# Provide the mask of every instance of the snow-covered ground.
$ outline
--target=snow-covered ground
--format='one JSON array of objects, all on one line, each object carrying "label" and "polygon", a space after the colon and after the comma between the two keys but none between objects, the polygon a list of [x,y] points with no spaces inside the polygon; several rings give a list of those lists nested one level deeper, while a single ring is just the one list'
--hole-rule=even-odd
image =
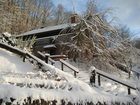
[{"label": "snow-covered ground", "polygon": [[[108,79],[107,79],[103,77],[101,77],[101,86],[98,86],[97,81],[99,80],[96,80],[95,88],[101,89],[100,90],[100,91],[107,92],[116,96],[127,96],[128,94],[128,88],[125,86]],[[84,82],[88,84],[90,84],[90,80],[89,82],[90,79],[91,71],[85,67],[85,64],[72,62],[68,60],[66,61],[78,68],[81,71],[77,74],[77,78]],[[136,77],[135,73],[132,73],[131,77],[129,79],[128,77],[128,73],[123,72],[119,71],[119,73],[111,73],[111,75],[119,78],[123,80],[121,81],[125,81],[130,83],[134,85],[135,88],[135,85],[138,89],[140,86],[140,80]],[[131,95],[133,98],[136,97],[138,98],[136,100],[140,101],[140,96],[139,96],[140,94],[138,90],[135,90],[131,89]],[[73,73],[68,67],[64,66],[64,71],[65,71],[73,75]],[[55,64],[56,67],[60,69],[61,69],[61,64],[58,60]],[[137,70],[135,71],[139,71],[140,69],[132,68],[135,69]]]},{"label": "snow-covered ground", "polygon": [[[43,99],[47,101],[53,100],[57,100],[57,104],[60,105],[61,101],[61,100],[65,100],[66,103],[70,102],[73,103],[80,103],[84,104],[87,102],[91,102],[96,103],[98,102],[110,104],[112,102],[116,102],[125,103],[132,102],[131,98],[127,95],[121,95],[117,96],[109,93],[100,88],[94,87],[90,87],[92,86],[88,85],[89,81],[89,73],[85,71],[82,71],[79,73],[77,78],[74,78],[73,75],[67,73],[62,71],[55,67],[48,64],[46,64],[44,69],[47,71],[45,72],[38,71],[37,68],[26,60],[26,62],[21,61],[24,60],[17,55],[16,55],[10,52],[0,48],[0,99],[3,99],[2,103],[11,102],[12,104],[21,103],[25,103],[25,98],[26,100],[28,96],[32,98],[32,100],[37,99]],[[11,97],[16,100],[12,102]]]}]

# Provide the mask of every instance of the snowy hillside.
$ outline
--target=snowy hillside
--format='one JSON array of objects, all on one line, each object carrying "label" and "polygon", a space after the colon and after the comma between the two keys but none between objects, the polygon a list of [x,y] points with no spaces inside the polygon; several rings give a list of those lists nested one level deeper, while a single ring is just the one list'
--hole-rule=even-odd
[{"label": "snowy hillside", "polygon": [[[61,71],[53,66],[46,64],[45,67],[46,72],[37,71],[39,70],[33,65],[26,60],[26,62],[23,62],[21,58],[19,56],[12,53],[3,49],[0,49],[0,94],[1,104],[3,103],[21,104],[25,103],[28,104],[32,103],[36,104],[48,102],[52,102],[53,105],[57,104],[59,105],[63,103],[68,104],[76,103],[87,104],[85,103],[91,104],[95,103],[96,105],[98,102],[102,105],[111,103],[126,103],[126,105],[130,102],[131,103],[132,103],[130,98],[129,97],[117,96],[109,94],[96,88],[92,88],[87,84],[79,80],[74,78],[73,76]],[[119,104],[114,104],[117,105]]]}]

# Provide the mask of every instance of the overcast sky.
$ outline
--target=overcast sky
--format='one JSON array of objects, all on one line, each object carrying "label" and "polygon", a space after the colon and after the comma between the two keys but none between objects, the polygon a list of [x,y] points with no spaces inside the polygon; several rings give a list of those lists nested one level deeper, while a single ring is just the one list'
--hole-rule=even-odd
[{"label": "overcast sky", "polygon": [[[113,8],[113,16],[115,16],[119,18],[119,22],[123,24],[128,26],[134,33],[139,33],[139,37],[140,35],[140,0],[96,0],[98,6],[103,9],[106,8]],[[78,13],[85,10],[86,5],[86,1],[88,0],[53,0],[55,4],[55,5],[60,4],[61,4],[68,10],[73,10],[72,3],[73,5],[72,1],[74,2],[75,8]]]}]

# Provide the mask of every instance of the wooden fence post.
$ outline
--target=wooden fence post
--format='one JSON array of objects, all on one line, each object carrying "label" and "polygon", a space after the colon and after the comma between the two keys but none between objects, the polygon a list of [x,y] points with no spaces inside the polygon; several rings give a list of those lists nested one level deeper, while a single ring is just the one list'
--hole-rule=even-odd
[{"label": "wooden fence post", "polygon": [[61,69],[63,72],[63,63],[61,61]]},{"label": "wooden fence post", "polygon": [[48,59],[50,55],[51,54],[45,54],[45,62],[48,63]]},{"label": "wooden fence post", "polygon": [[74,76],[76,79],[76,71],[74,71]]},{"label": "wooden fence post", "polygon": [[25,62],[26,56],[26,54],[24,54],[23,57],[23,62]]},{"label": "wooden fence post", "polygon": [[92,74],[90,78],[90,82],[91,84],[94,83],[95,85],[96,81],[96,73],[94,69],[92,72]]},{"label": "wooden fence post", "polygon": [[131,93],[130,87],[128,87],[128,95],[132,94]]},{"label": "wooden fence post", "polygon": [[53,61],[52,63],[51,61],[51,65],[54,65]]},{"label": "wooden fence post", "polygon": [[98,74],[98,85],[101,86],[100,74]]}]

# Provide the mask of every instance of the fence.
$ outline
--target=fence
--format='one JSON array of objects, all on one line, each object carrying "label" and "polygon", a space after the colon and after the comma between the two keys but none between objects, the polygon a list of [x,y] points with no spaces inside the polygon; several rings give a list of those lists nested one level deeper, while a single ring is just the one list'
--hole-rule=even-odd
[{"label": "fence", "polygon": [[55,55],[51,56],[48,54],[44,54],[39,51],[38,52],[38,53],[43,60],[44,60],[47,64],[49,60],[51,63],[52,64],[56,63],[55,62],[53,59],[57,60],[56,59],[58,60],[58,58],[61,64],[61,70],[64,70],[64,65],[69,68],[70,68],[70,70],[74,71],[74,76],[75,78],[78,72],[79,74],[79,70],[75,67],[70,64],[62,59],[62,58],[66,59],[66,56],[64,55]]},{"label": "fence", "polygon": [[98,85],[101,86],[101,76],[111,80],[125,86],[128,88],[128,92],[129,96],[131,93],[131,89],[136,90],[136,87],[134,85],[120,79],[111,75],[109,75],[109,74],[104,72],[97,69],[94,69],[92,72],[92,80],[93,78],[92,82],[95,83],[96,81],[96,73],[98,77]]},{"label": "fence", "polygon": [[74,71],[74,75],[76,78],[76,74],[79,73],[79,70],[70,64],[65,61],[61,59],[60,58],[61,66],[61,70],[64,70],[64,65],[69,68],[73,71]]},{"label": "fence", "polygon": [[35,63],[35,61],[39,68],[41,68],[45,63],[44,62],[35,56],[27,52],[21,50],[15,47],[5,44],[0,42],[0,48],[2,48],[14,53],[22,57],[23,59],[23,61],[24,63],[26,58],[30,60],[29,61],[32,63]]}]

